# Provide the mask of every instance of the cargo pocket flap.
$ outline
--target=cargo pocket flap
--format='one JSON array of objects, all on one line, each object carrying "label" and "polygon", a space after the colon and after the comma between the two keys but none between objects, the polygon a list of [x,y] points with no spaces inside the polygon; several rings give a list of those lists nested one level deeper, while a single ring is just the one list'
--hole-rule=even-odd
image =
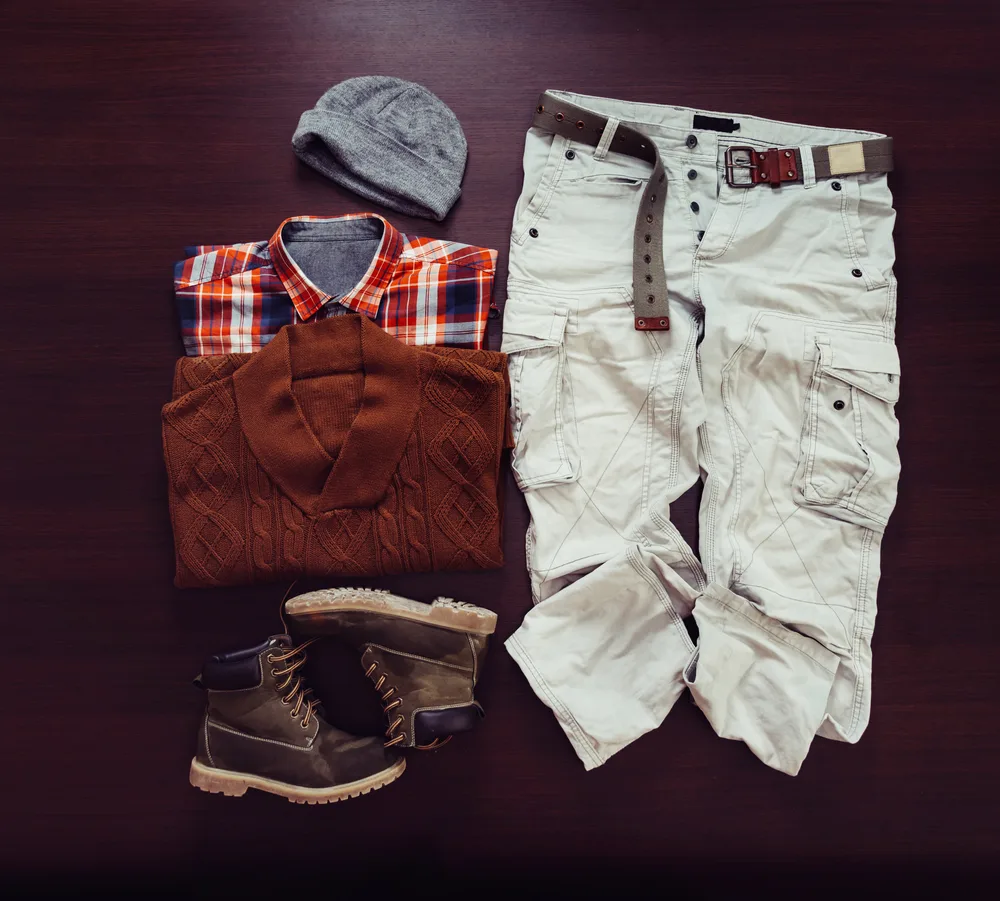
[{"label": "cargo pocket flap", "polygon": [[837,379],[853,386],[860,390],[893,404],[899,399],[899,386],[900,364],[897,348],[890,342],[849,339],[837,337],[832,340],[828,351],[824,355],[824,370]]},{"label": "cargo pocket flap", "polygon": [[551,307],[508,298],[504,307],[503,338],[501,350],[505,353],[512,354],[535,348],[562,345],[568,316],[568,307]]}]

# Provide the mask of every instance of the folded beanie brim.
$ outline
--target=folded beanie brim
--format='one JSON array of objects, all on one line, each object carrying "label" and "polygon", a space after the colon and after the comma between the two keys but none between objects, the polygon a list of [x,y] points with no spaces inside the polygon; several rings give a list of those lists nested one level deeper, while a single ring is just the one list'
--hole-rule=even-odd
[{"label": "folded beanie brim", "polygon": [[445,178],[438,167],[368,123],[331,109],[311,109],[302,114],[292,140],[293,149],[300,159],[335,182],[368,199],[405,214],[443,220],[461,193],[461,182],[467,151],[463,136],[461,145],[462,163],[454,183]]}]

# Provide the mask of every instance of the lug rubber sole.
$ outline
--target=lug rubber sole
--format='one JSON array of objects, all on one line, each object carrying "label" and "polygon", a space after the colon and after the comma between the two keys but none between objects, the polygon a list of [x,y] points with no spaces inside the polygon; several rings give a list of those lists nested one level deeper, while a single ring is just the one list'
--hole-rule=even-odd
[{"label": "lug rubber sole", "polygon": [[189,777],[191,785],[207,792],[218,793],[234,797],[242,797],[249,787],[281,796],[294,803],[307,804],[325,804],[360,796],[383,787],[396,780],[404,772],[406,763],[404,758],[400,758],[393,766],[364,779],[328,788],[311,788],[293,785],[259,776],[216,768],[204,765],[194,758],[191,764]]},{"label": "lug rubber sole", "polygon": [[449,630],[490,636],[496,629],[497,614],[487,609],[442,597],[428,604],[395,595],[385,590],[339,588],[315,591],[289,599],[285,604],[285,612],[294,619],[305,619],[335,612],[359,611],[396,617]]}]

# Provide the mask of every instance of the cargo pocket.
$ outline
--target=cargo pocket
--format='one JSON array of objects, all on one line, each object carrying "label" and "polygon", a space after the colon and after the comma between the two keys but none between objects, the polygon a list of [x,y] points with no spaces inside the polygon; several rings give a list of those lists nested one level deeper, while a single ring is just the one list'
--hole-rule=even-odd
[{"label": "cargo pocket", "polygon": [[569,310],[566,306],[546,306],[509,297],[504,308],[504,327],[502,351],[508,355],[512,400],[511,414],[514,442],[512,466],[519,487],[525,491],[549,485],[576,481],[579,474],[579,456],[572,389],[567,369],[564,339]]},{"label": "cargo pocket", "polygon": [[812,336],[811,352],[815,361],[807,396],[798,463],[794,483],[795,500],[800,506],[817,509],[842,520],[882,531],[894,506],[900,466],[897,449],[898,425],[893,409],[899,395],[899,360],[895,345],[886,342],[819,334]]}]

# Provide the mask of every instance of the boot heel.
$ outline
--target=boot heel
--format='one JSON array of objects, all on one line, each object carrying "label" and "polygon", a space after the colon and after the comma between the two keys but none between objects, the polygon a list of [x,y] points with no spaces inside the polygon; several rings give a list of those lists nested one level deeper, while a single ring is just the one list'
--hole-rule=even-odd
[{"label": "boot heel", "polygon": [[432,602],[429,620],[437,625],[459,631],[466,631],[477,634],[490,635],[496,630],[497,614],[490,610],[449,598],[440,597]]},{"label": "boot heel", "polygon": [[191,785],[207,792],[214,793],[221,793],[227,796],[240,797],[246,793],[248,787],[245,781],[221,771],[215,770],[199,763],[196,759],[192,759],[189,776]]}]

